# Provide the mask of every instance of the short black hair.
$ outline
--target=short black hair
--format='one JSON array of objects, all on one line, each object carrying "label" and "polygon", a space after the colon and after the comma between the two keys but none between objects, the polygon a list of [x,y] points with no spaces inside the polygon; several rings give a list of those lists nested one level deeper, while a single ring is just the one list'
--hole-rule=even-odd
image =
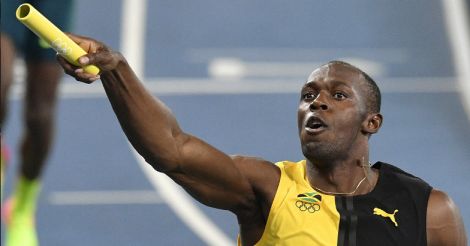
[{"label": "short black hair", "polygon": [[366,87],[364,92],[368,95],[366,103],[366,107],[369,113],[379,113],[381,108],[381,93],[379,88],[374,80],[366,73],[357,67],[346,62],[337,60],[333,60],[324,65],[330,66],[328,65],[340,65],[345,66],[357,71],[358,72],[363,76],[366,82]]}]

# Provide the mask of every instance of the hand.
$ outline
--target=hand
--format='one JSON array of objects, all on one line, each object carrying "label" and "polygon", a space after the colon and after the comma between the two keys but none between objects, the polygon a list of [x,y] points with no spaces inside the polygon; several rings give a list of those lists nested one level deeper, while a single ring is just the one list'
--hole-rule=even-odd
[{"label": "hand", "polygon": [[78,59],[78,62],[83,66],[89,65],[93,65],[97,66],[101,70],[99,75],[95,75],[84,72],[82,68],[69,63],[66,59],[59,55],[57,55],[57,60],[64,70],[65,73],[73,77],[77,80],[88,84],[100,79],[100,74],[102,74],[112,70],[116,68],[120,61],[124,60],[123,59],[122,55],[118,53],[113,51],[101,42],[86,37],[75,35],[68,33],[67,35],[82,48],[89,54],[83,56]]}]

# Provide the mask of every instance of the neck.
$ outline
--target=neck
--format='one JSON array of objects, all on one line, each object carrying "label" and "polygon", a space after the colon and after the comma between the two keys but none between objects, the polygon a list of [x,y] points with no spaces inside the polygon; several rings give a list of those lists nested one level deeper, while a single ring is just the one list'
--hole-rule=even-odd
[{"label": "neck", "polygon": [[319,191],[323,193],[334,195],[359,195],[369,193],[374,188],[378,178],[378,173],[372,170],[369,165],[368,153],[366,152],[346,160],[330,160],[326,163],[318,160],[313,161],[307,160],[307,176],[311,186]]}]

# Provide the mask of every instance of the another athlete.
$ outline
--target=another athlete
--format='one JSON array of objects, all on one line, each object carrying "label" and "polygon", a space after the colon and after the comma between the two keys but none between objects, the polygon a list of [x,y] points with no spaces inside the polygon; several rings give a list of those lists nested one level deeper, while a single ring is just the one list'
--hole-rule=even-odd
[{"label": "another athlete", "polygon": [[[43,43],[29,30],[16,20],[15,16],[16,8],[26,1],[14,0],[2,1],[1,12],[2,21],[1,38],[1,103],[0,122],[3,136],[4,124],[6,116],[9,90],[14,80],[14,61],[17,56],[21,56],[25,59],[26,71],[24,113],[24,127],[20,153],[20,165],[12,196],[2,207],[5,222],[7,226],[5,246],[33,246],[38,244],[35,225],[36,204],[41,185],[41,176],[45,168],[47,159],[53,142],[54,128],[54,119],[56,104],[58,84],[63,75],[62,69],[56,63],[54,50],[50,49]],[[67,30],[72,10],[72,0],[53,1],[49,0],[27,0],[62,29]],[[2,154],[1,159],[2,189],[3,194],[3,174],[6,163],[6,145],[2,137]]]}]

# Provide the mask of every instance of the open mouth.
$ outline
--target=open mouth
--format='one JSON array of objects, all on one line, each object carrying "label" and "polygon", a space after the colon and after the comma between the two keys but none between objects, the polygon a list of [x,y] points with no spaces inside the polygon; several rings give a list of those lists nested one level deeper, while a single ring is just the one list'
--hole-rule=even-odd
[{"label": "open mouth", "polygon": [[306,131],[310,133],[317,133],[322,131],[326,129],[327,127],[327,126],[320,118],[313,116],[308,119],[306,124],[305,127]]}]

